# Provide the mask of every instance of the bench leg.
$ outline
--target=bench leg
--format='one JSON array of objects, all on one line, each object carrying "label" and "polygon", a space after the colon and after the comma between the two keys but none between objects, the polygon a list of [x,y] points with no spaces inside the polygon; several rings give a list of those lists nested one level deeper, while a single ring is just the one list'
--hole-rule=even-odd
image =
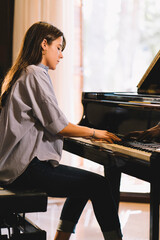
[{"label": "bench leg", "polygon": [[45,231],[40,229],[39,227],[34,224],[29,220],[22,215],[21,214],[17,214],[17,219],[11,223],[10,222],[10,227],[7,223],[7,226],[2,226],[2,228],[8,228],[12,229],[12,233],[8,235],[10,236],[4,235],[0,235],[0,240],[8,239],[13,240],[46,240],[46,233]]}]

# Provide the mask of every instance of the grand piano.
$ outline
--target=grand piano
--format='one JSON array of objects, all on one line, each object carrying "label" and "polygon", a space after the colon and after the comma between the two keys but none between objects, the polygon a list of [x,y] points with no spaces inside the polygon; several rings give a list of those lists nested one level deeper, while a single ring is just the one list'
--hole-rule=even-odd
[{"label": "grand piano", "polygon": [[104,166],[104,171],[110,182],[115,200],[118,208],[120,197],[120,185],[121,173],[125,173],[143,180],[150,183],[150,192],[149,196],[150,210],[150,240],[159,240],[159,202],[160,180],[159,174],[160,170],[160,143],[154,141],[152,142],[139,142],[132,140],[129,141],[123,140],[124,136],[131,131],[144,130],[156,125],[160,120],[160,50],[151,63],[138,85],[137,93],[107,92],[82,92],[83,115],[79,125],[86,126],[97,129],[104,129],[114,133],[122,139],[121,143],[107,144],[103,142],[94,142],[88,139],[78,138],[65,138],[64,143],[64,150],[98,163]]}]

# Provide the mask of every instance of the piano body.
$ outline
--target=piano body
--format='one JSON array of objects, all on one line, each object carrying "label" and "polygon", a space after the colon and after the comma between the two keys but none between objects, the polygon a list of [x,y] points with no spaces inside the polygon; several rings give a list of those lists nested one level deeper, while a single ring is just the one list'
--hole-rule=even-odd
[{"label": "piano body", "polygon": [[[160,52],[158,52],[138,85],[138,93],[87,92],[83,92],[82,96],[83,112],[82,118],[79,124],[97,129],[105,129],[116,134],[122,138],[126,134],[132,131],[145,130],[156,125],[160,120],[160,58],[159,60]],[[160,168],[160,143],[152,142],[153,143],[131,141],[114,144],[108,144],[101,142],[93,142],[90,140],[79,138],[65,138],[64,143],[64,150],[98,163],[104,166],[105,175],[109,178],[113,193],[115,199],[118,207],[120,196],[119,190],[120,184],[121,173],[125,173],[146,181],[150,183],[150,240],[159,240],[159,202],[160,180],[159,176]]]}]

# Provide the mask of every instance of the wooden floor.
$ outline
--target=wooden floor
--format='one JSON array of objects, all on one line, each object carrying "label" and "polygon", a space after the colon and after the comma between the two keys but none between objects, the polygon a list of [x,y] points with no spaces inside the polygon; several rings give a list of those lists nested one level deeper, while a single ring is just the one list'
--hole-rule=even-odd
[{"label": "wooden floor", "polygon": [[[149,240],[149,205],[147,204],[132,203],[128,203],[122,202],[124,203],[120,203],[120,208],[119,213],[121,224],[123,235],[123,240]],[[64,201],[64,199],[53,198],[49,198],[47,212],[41,213],[30,213],[26,216],[42,229],[47,231],[47,240],[53,240],[56,229],[58,222],[59,217]],[[91,203],[89,201],[85,208],[77,226],[76,233],[72,235],[71,240],[102,240],[103,237],[98,224],[96,220],[93,212]]]}]

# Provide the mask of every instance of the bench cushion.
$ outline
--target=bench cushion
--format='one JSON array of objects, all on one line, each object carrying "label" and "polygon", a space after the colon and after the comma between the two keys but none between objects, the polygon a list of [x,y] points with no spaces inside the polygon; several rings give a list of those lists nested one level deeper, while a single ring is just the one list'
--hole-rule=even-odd
[{"label": "bench cushion", "polygon": [[0,188],[0,215],[3,214],[1,215],[12,213],[17,213],[36,212],[42,212],[46,211],[47,207],[47,194],[44,192],[43,192],[36,190],[9,190],[2,188]]}]

